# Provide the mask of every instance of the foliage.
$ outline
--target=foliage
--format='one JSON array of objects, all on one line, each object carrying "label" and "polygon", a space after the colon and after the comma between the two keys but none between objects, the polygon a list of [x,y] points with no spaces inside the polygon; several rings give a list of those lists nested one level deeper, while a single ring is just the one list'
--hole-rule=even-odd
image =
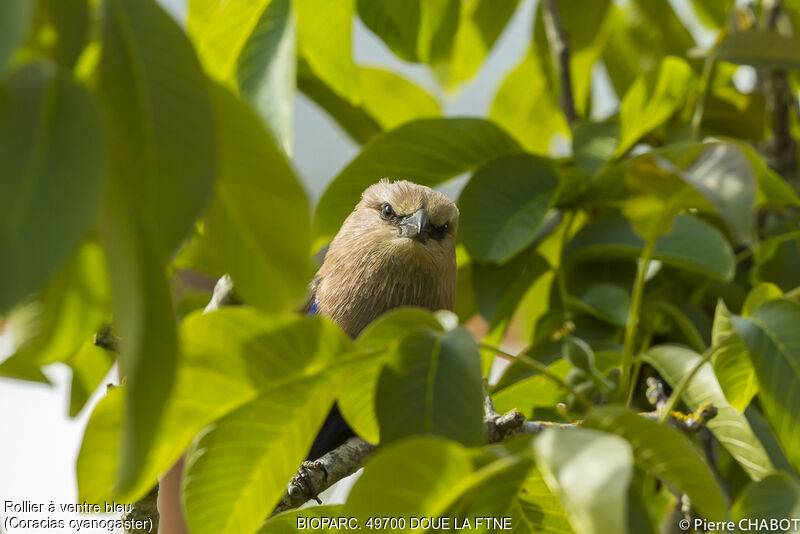
[{"label": "foliage", "polygon": [[[92,335],[112,324],[124,379],[93,408],[77,463],[80,500],[135,501],[184,453],[183,508],[191,532],[294,532],[297,515],[372,517],[508,517],[518,532],[654,532],[671,525],[682,494],[705,519],[792,517],[800,505],[800,396],[800,205],[797,169],[769,168],[778,135],[768,69],[787,69],[790,94],[800,85],[797,38],[788,31],[800,12],[789,2],[773,30],[730,0],[692,1],[693,16],[717,38],[699,53],[693,36],[666,0],[556,1],[570,46],[568,78],[555,66],[539,1],[528,51],[498,85],[487,117],[442,117],[443,100],[396,73],[354,61],[352,45],[357,19],[399,58],[430,70],[443,90],[458,91],[473,79],[519,7],[518,0],[188,0],[186,21],[175,21],[153,0],[6,0],[0,6],[0,311],[14,335],[17,352],[0,364],[0,376],[46,383],[41,367],[59,362],[73,369],[70,414],[76,416],[111,367],[115,356],[92,343]],[[317,252],[329,242],[365,187],[386,176],[436,186],[466,175],[458,201],[461,212],[458,240],[459,283],[455,315],[406,308],[387,313],[352,341],[326,319],[298,315]],[[334,402],[360,437],[379,445],[345,504],[269,517]],[[331,181],[311,215],[307,195],[291,164],[295,94],[300,90],[363,148]],[[490,386],[496,409],[556,423],[581,422],[580,429],[556,429],[486,445],[481,384],[503,339],[526,347]],[[691,412],[710,402],[719,411],[702,440],[635,413],[649,410],[644,379],[658,378],[674,389],[670,406]],[[230,272],[245,306],[202,314],[211,279]],[[592,94],[604,83],[619,110],[600,118]],[[758,66],[759,84],[743,91],[734,77],[739,65]],[[579,120],[570,125],[558,100],[569,79]],[[798,137],[800,122],[791,115],[789,133]]]}]

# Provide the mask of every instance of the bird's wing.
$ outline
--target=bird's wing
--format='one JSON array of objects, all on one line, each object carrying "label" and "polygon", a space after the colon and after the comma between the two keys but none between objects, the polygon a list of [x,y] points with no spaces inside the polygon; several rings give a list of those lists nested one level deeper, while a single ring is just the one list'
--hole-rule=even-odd
[{"label": "bird's wing", "polygon": [[319,277],[317,274],[313,279],[309,285],[309,296],[305,305],[301,308],[300,312],[305,315],[315,315],[317,311],[316,291],[319,281]]}]

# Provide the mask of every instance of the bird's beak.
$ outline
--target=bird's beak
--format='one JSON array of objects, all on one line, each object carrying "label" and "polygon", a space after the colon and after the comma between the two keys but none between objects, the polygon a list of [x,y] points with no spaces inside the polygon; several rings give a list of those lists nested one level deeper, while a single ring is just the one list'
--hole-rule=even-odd
[{"label": "bird's beak", "polygon": [[413,214],[403,219],[400,225],[401,236],[410,238],[414,238],[424,240],[425,235],[429,222],[427,210],[423,208],[418,210]]}]

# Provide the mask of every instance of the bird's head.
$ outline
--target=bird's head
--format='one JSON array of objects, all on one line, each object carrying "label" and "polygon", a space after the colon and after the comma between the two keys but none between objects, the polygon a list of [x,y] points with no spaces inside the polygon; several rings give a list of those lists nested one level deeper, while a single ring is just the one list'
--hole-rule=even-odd
[{"label": "bird's head", "polygon": [[351,334],[356,335],[364,325],[384,310],[399,306],[418,306],[430,309],[453,309],[457,274],[455,241],[459,212],[455,204],[444,195],[428,187],[402,180],[393,182],[384,179],[368,188],[331,243],[317,277],[316,297],[322,313],[333,318]]},{"label": "bird's head", "polygon": [[361,201],[343,227],[345,229],[352,224],[375,240],[412,250],[416,247],[435,249],[454,249],[455,237],[459,213],[454,203],[442,194],[430,188],[407,181],[397,181],[392,183],[385,179],[364,190]]}]

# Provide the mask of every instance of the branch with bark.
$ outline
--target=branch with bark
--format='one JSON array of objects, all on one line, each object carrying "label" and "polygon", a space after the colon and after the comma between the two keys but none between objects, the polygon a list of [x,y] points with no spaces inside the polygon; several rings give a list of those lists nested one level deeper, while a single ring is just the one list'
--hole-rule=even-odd
[{"label": "branch with bark", "polygon": [[[761,85],[767,104],[767,109],[771,122],[771,134],[764,146],[764,151],[770,167],[777,173],[796,188],[800,190],[800,180],[798,176],[798,150],[797,143],[791,133],[791,113],[797,110],[798,104],[788,79],[786,71],[781,69],[769,69],[758,73],[762,81]],[[763,6],[766,29],[777,33],[779,20],[782,14],[782,0],[765,0]]]},{"label": "branch with bark", "polygon": [[542,15],[548,43],[559,82],[559,104],[570,127],[579,119],[575,108],[572,83],[570,71],[570,51],[568,39],[563,27],[558,7],[557,0],[542,0]]}]

